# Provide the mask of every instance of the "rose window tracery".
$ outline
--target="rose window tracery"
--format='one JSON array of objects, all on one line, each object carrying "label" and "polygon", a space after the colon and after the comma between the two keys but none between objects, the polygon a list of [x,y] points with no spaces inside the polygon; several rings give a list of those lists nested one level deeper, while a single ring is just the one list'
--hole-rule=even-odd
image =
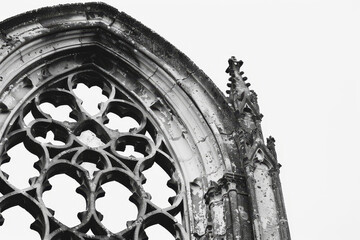
[{"label": "rose window tracery", "polygon": [[[147,239],[146,228],[156,224],[161,225],[177,239],[186,239],[185,229],[178,220],[184,208],[183,180],[156,124],[135,98],[98,72],[91,70],[83,70],[64,76],[58,77],[36,91],[25,103],[19,112],[13,116],[1,144],[0,175],[0,213],[14,206],[20,206],[32,215],[35,220],[30,227],[39,233],[42,239]],[[83,197],[86,206],[77,213],[78,223],[67,223],[57,218],[56,212],[47,203],[45,195],[52,190],[51,182],[58,174],[74,180],[78,185],[75,192]],[[103,222],[104,216],[97,207],[97,200],[107,195],[102,186],[109,183],[120,184],[129,191],[129,204],[136,205],[137,213],[132,219],[127,219],[126,225],[116,227],[117,231],[110,231]],[[30,172],[24,177],[29,179],[29,186],[18,186],[12,182],[12,176],[6,173],[6,165],[13,161],[13,157],[8,154],[14,147],[23,144],[25,150],[35,156],[34,167],[38,173]],[[173,195],[169,197],[169,204],[161,207],[152,201],[151,192],[146,192],[146,180],[144,172],[154,165],[158,165],[170,177],[167,186],[173,190]],[[103,101],[98,103],[97,110],[88,101],[92,95],[82,95],[80,88],[100,88]],[[0,214],[0,224],[4,221]],[[26,158],[22,161],[32,161]],[[62,196],[65,200],[68,196]]]}]

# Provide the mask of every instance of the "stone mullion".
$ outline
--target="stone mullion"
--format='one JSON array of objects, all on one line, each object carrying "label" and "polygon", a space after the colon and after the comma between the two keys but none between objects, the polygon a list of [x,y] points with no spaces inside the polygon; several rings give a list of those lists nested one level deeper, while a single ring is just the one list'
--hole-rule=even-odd
[{"label": "stone mullion", "polygon": [[241,237],[241,230],[242,226],[240,224],[240,217],[238,209],[237,192],[235,189],[231,189],[233,190],[229,190],[227,194],[228,194],[230,202],[230,208],[232,220],[232,227],[234,239],[240,239]]},{"label": "stone mullion", "polygon": [[248,217],[249,213],[249,206],[247,196],[246,184],[243,179],[243,177],[235,176],[232,174],[226,174],[225,179],[225,183],[221,184],[221,192],[223,193],[222,197],[224,208],[226,228],[226,233],[227,239],[253,239],[252,231],[250,222]]},{"label": "stone mullion", "polygon": [[237,195],[238,207],[239,215],[240,215],[241,235],[241,239],[246,240],[253,240],[253,236],[252,232],[253,232],[251,224],[250,213],[250,208],[249,195],[245,192],[240,191]]},{"label": "stone mullion", "polygon": [[234,239],[233,232],[232,227],[231,229],[232,224],[232,220],[231,209],[230,202],[228,194],[224,194],[223,196],[224,208],[225,217],[226,227],[226,239]]},{"label": "stone mullion", "polygon": [[[248,240],[253,239],[252,231],[249,216],[249,202],[246,187],[246,183],[241,181],[245,180],[243,176],[236,176],[232,173],[227,173],[217,184],[213,183],[206,195],[206,200],[209,207],[209,219],[210,225],[208,225],[208,239],[223,239],[224,235],[229,240],[244,239]],[[223,216],[218,215],[221,208],[223,212]]]},{"label": "stone mullion", "polygon": [[[206,203],[208,210],[207,216],[208,222],[206,229],[206,239],[223,239],[226,234],[228,233],[227,228],[229,220],[229,201],[224,201],[224,198],[222,196],[222,189],[220,185],[212,181],[208,190],[205,196]],[[230,235],[230,239],[232,239]]]}]

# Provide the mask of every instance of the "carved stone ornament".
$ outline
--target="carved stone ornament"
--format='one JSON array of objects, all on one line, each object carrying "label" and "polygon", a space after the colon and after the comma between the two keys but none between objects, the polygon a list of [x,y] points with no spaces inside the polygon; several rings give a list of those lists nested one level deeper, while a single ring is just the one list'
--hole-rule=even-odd
[{"label": "carved stone ornament", "polygon": [[[242,62],[230,58],[228,71],[232,79],[230,94],[233,98],[227,98],[201,70],[182,53],[161,37],[124,13],[102,3],[88,3],[55,6],[36,10],[5,20],[0,24],[0,225],[6,220],[1,213],[12,207],[19,206],[32,215],[34,219],[31,229],[37,231],[41,239],[52,240],[74,240],[147,239],[146,229],[155,224],[164,228],[176,239],[255,239],[266,239],[257,225],[259,221],[258,206],[251,173],[247,172],[244,162],[252,150],[264,145],[260,125],[260,116],[255,93],[249,90],[240,70]],[[86,201],[86,208],[78,211],[79,224],[71,227],[59,220],[54,212],[43,200],[44,193],[52,190],[50,179],[62,173],[80,184],[76,191]],[[137,207],[137,215],[118,231],[111,231],[103,223],[103,214],[97,209],[96,202],[107,193],[102,186],[110,182],[116,182],[127,188],[132,194],[129,201]],[[4,169],[5,165],[13,160],[7,153],[19,144],[24,144],[25,150],[36,156],[34,164],[37,174],[27,176],[30,184],[21,188],[13,183]],[[152,201],[152,192],[147,192],[144,187],[146,180],[143,172],[158,164],[169,178],[168,186],[175,193],[169,199],[169,205],[163,208]],[[266,212],[264,218],[276,219],[270,222],[279,239],[290,239],[281,192],[274,192],[272,200],[276,201],[276,209]],[[104,99],[92,113],[84,104],[87,98],[78,94],[76,90],[80,86],[100,88]],[[135,126],[120,130],[109,125],[109,114],[115,114],[119,119],[127,117],[134,119]],[[69,111],[60,111],[55,115],[43,108],[42,104],[49,104],[55,108],[66,107]],[[93,173],[84,167],[84,163],[95,164],[97,170]],[[270,140],[267,147],[274,153],[274,145]],[[49,134],[53,135],[53,142],[44,140]],[[278,186],[279,179],[276,175],[272,182]],[[133,149],[133,154],[126,154],[127,148]]]}]

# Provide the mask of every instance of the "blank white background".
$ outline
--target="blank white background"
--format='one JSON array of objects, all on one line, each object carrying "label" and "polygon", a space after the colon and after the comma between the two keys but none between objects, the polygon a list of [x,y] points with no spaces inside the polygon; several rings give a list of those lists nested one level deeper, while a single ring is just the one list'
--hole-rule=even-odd
[{"label": "blank white background", "polygon": [[[263,124],[264,136],[273,135],[276,139],[278,158],[283,167],[281,177],[292,238],[296,240],[341,239],[357,239],[360,210],[360,197],[358,184],[360,183],[359,165],[360,106],[359,60],[360,56],[360,3],[355,0],[330,1],[312,0],[294,1],[290,0],[256,1],[211,1],[121,1],[104,1],[132,16],[165,38],[188,56],[212,79],[221,90],[225,91],[228,77],[225,73],[228,58],[233,55],[245,62],[242,68],[259,97],[260,108],[264,115]],[[28,10],[55,4],[75,1],[33,1],[6,1],[1,4],[0,18],[3,19]]]}]

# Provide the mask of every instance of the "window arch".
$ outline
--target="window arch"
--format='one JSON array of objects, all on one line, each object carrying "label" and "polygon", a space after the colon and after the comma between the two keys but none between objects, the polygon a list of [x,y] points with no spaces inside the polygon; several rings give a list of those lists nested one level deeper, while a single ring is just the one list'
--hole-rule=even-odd
[{"label": "window arch", "polygon": [[[251,193],[248,187],[244,166],[247,144],[243,140],[245,132],[241,129],[237,113],[228,101],[207,76],[192,63],[188,58],[159,36],[130,17],[104,4],[88,3],[61,6],[41,9],[12,18],[1,23],[0,28],[7,37],[0,39],[0,77],[1,81],[0,96],[0,213],[14,206],[20,206],[30,213],[36,221],[30,226],[39,233],[42,239],[147,239],[146,229],[156,224],[160,225],[176,239],[209,239],[213,238],[234,239],[253,239],[252,223],[253,219]],[[72,179],[78,184],[76,192],[84,198],[85,206],[77,215],[80,222],[71,227],[55,218],[56,214],[43,199],[44,193],[51,191],[51,179],[59,175]],[[101,187],[110,182],[121,184],[131,193],[130,200],[137,208],[137,215],[119,230],[111,231],[102,223],[103,215],[97,208],[97,201],[107,193]],[[17,188],[2,168],[12,159],[6,153],[21,142],[27,150],[38,158],[33,165],[38,171],[37,176],[29,175],[29,187]],[[158,165],[168,177],[167,186],[173,190],[173,195],[169,197],[169,205],[161,206],[152,201],[151,193],[146,191],[146,171]],[[98,90],[90,97],[101,96],[97,108],[76,90],[80,88]],[[132,126],[118,128],[110,123],[114,115],[119,123],[124,118],[132,119]],[[58,115],[60,108],[65,109],[67,116]],[[93,106],[88,107],[85,102]]]}]

